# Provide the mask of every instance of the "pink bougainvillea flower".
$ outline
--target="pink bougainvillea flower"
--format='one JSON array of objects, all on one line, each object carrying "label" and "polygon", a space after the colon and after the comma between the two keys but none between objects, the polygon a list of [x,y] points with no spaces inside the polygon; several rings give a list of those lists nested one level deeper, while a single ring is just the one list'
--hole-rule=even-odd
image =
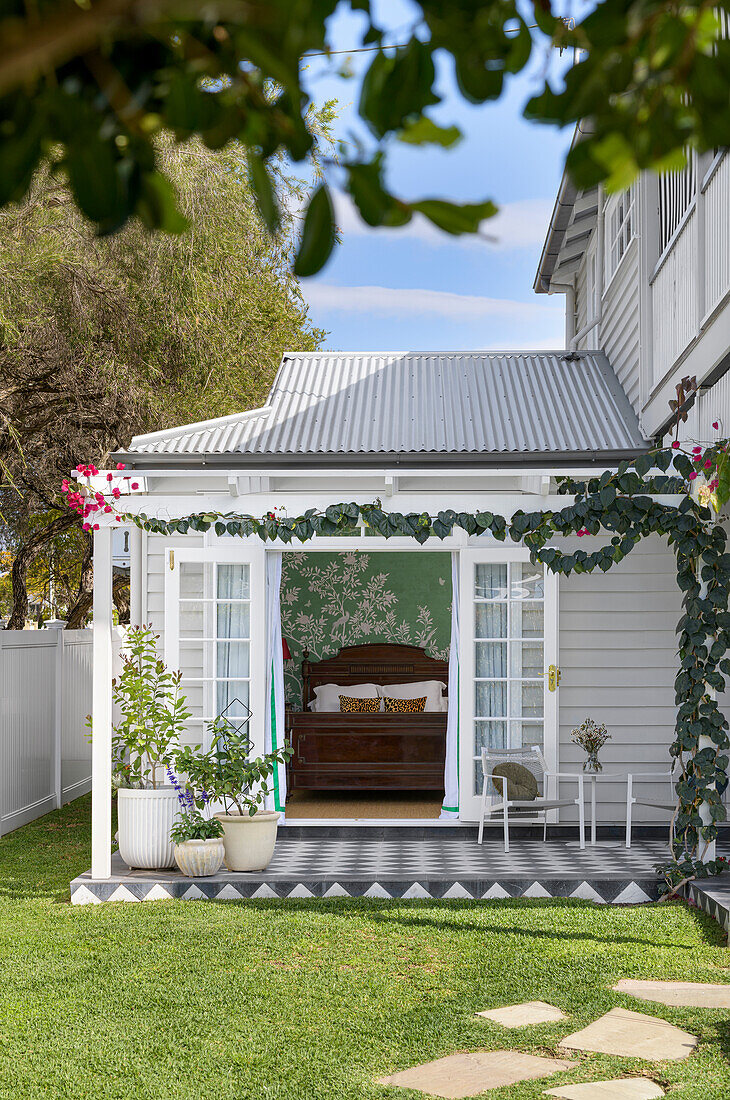
[{"label": "pink bougainvillea flower", "polygon": [[106,513],[110,513],[112,510],[112,509],[111,505],[106,505],[104,508],[104,512]]},{"label": "pink bougainvillea flower", "polygon": [[714,421],[712,424],[713,429],[715,430],[719,430],[719,423],[718,421]]},{"label": "pink bougainvillea flower", "polygon": [[704,464],[705,468],[709,469],[713,466],[712,460],[708,459],[704,462]]},{"label": "pink bougainvillea flower", "polygon": [[98,523],[93,525],[93,529],[94,531],[98,531],[100,529],[100,525]]},{"label": "pink bougainvillea flower", "polygon": [[696,471],[691,471],[688,476],[689,480],[693,480],[697,478],[698,475]]},{"label": "pink bougainvillea flower", "polygon": [[87,522],[86,522],[82,525],[83,531],[87,531],[91,530],[91,525]]},{"label": "pink bougainvillea flower", "polygon": [[121,516],[117,514],[115,518],[117,522],[120,522],[121,520]]},{"label": "pink bougainvillea flower", "polygon": [[674,449],[679,449],[680,445],[679,441],[677,440],[676,440],[672,442],[671,447]]},{"label": "pink bougainvillea flower", "polygon": [[132,482],[131,485],[131,489],[134,490],[138,489],[139,488],[139,484],[136,482]]},{"label": "pink bougainvillea flower", "polygon": [[110,471],[106,476],[106,480],[110,483],[113,479],[113,475]]},{"label": "pink bougainvillea flower", "polygon": [[121,470],[125,468],[125,464],[121,462],[119,462],[115,465],[117,470]]},{"label": "pink bougainvillea flower", "polygon": [[719,482],[716,478],[710,481],[710,489],[713,490],[717,489]]}]

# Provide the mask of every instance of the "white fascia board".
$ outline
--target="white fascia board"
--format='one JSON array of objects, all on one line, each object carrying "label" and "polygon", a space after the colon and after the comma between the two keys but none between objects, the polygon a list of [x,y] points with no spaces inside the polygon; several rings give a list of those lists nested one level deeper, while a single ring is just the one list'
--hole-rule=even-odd
[{"label": "white fascia board", "polygon": [[136,467],[132,473],[134,477],[191,479],[196,480],[218,479],[227,484],[228,478],[243,477],[264,477],[274,480],[278,477],[297,478],[308,484],[315,480],[326,480],[341,479],[345,481],[370,477],[385,482],[387,478],[401,479],[412,476],[441,482],[445,477],[472,478],[495,478],[539,476],[584,478],[600,476],[604,471],[616,469],[617,464],[612,466],[598,465],[581,467],[545,466],[540,465],[512,467],[462,468],[449,466],[436,468],[409,467],[385,468],[307,468],[302,466],[287,468],[254,467],[243,469],[239,467],[188,469],[177,467]]}]

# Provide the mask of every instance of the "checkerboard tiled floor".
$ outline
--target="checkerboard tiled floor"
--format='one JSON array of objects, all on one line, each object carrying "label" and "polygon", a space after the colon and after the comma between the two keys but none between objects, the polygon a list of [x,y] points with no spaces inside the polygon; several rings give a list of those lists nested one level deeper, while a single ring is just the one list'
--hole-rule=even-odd
[{"label": "checkerboard tiled floor", "polygon": [[217,898],[358,896],[377,897],[571,897],[610,902],[647,901],[659,895],[656,865],[667,857],[664,841],[643,841],[628,850],[617,840],[580,850],[576,841],[515,839],[508,855],[504,852],[501,837],[488,835],[480,847],[473,830],[420,829],[410,835],[406,829],[325,828],[281,829],[273,860],[264,873],[236,874],[224,871],[210,879],[190,880],[175,872],[131,871],[115,856],[112,880],[95,881],[86,873],[71,883],[72,899],[76,903],[111,900],[141,900],[150,897],[196,897]]}]

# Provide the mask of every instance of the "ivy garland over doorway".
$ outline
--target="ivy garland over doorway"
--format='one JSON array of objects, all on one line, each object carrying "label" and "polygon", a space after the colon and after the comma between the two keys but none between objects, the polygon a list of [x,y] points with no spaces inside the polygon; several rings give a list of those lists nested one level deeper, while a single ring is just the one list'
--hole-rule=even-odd
[{"label": "ivy garland over doorway", "polygon": [[[167,521],[143,515],[125,517],[150,533],[177,534],[215,530],[216,534],[306,542],[316,534],[333,536],[362,522],[383,537],[408,536],[423,544],[429,537],[444,539],[458,526],[471,536],[489,533],[498,541],[524,542],[534,563],[540,562],[551,572],[564,575],[607,570],[627,556],[640,540],[654,533],[666,538],[676,556],[678,586],[682,592],[684,613],[677,626],[679,665],[675,680],[676,728],[670,754],[680,764],[671,859],[661,867],[670,894],[691,879],[717,874],[726,866],[723,859],[706,860],[707,847],[718,835],[717,825],[727,817],[722,798],[728,782],[728,723],[719,709],[714,693],[723,691],[730,672],[730,613],[728,609],[730,582],[730,553],[726,551],[727,536],[713,509],[686,493],[710,451],[690,457],[673,446],[640,456],[586,482],[562,479],[560,489],[575,499],[559,511],[516,512],[511,519],[486,511],[475,513],[443,511],[438,514],[385,512],[378,501],[371,504],[342,503],[329,506],[325,511],[309,510],[297,518],[268,513],[264,518],[207,512]],[[610,542],[592,551],[565,552],[548,543],[556,536],[597,536],[603,531],[611,533]],[[724,460],[728,451],[716,444],[714,466],[723,489]],[[683,494],[679,505],[665,503],[655,498],[664,493]]]}]

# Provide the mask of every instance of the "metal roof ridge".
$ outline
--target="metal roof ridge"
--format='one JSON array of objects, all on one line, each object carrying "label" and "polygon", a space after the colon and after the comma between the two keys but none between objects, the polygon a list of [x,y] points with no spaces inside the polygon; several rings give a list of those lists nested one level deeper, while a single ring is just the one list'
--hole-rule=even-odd
[{"label": "metal roof ridge", "polygon": [[190,423],[133,436],[129,445],[158,441],[163,439],[178,438],[183,435],[191,434],[197,431],[201,432],[234,423],[259,417],[266,418],[273,409],[271,403],[254,409],[244,410],[224,416],[203,421]]},{"label": "metal roof ridge", "polygon": [[[568,354],[570,349],[563,347],[541,349],[528,348],[518,349],[465,349],[454,351],[422,350],[414,351],[326,351],[289,352],[283,353],[282,360],[295,358],[302,359],[309,357],[335,356],[345,358],[365,357],[372,358],[384,358],[390,356],[454,358],[461,357],[484,357],[484,358],[509,356],[521,358],[527,356],[558,356]],[[597,349],[585,349],[574,352],[579,356],[604,354]]]}]

